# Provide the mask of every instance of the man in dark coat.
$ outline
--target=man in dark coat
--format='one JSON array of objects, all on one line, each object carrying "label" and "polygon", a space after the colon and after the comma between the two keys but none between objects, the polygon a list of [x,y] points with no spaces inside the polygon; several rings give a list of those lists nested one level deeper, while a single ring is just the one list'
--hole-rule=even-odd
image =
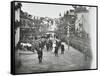
[{"label": "man in dark coat", "polygon": [[48,41],[47,39],[46,44],[47,51],[49,51],[49,45],[50,47],[49,40]]},{"label": "man in dark coat", "polygon": [[56,57],[57,55],[58,57],[58,51],[59,47],[58,46],[58,42],[56,41],[55,53],[54,51]]},{"label": "man in dark coat", "polygon": [[41,49],[41,48],[37,50],[38,57],[39,63],[42,63],[43,53]]},{"label": "man in dark coat", "polygon": [[65,48],[64,50],[64,46],[65,45],[61,44],[61,54],[64,54]]},{"label": "man in dark coat", "polygon": [[58,44],[59,49],[61,46],[61,41],[59,39]]},{"label": "man in dark coat", "polygon": [[39,39],[38,42],[35,43],[35,49],[37,52],[39,63],[42,63],[43,53],[41,46]]},{"label": "man in dark coat", "polygon": [[52,49],[52,44],[53,46],[52,40],[49,40],[49,47],[51,51]]},{"label": "man in dark coat", "polygon": [[54,54],[55,52],[55,56],[58,56],[58,47],[56,45],[55,50]]}]

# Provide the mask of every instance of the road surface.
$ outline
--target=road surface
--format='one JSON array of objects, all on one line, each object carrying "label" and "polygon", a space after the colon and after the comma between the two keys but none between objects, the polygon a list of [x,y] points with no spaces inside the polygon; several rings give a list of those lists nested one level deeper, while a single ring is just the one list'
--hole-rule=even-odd
[{"label": "road surface", "polygon": [[84,54],[80,52],[72,47],[71,46],[69,50],[68,51],[68,46],[65,44],[64,43],[65,49],[65,53],[63,54],[61,54],[61,50],[59,48],[59,53],[57,58],[52,51],[47,52],[45,48],[44,47],[43,54],[43,63],[39,64],[37,56],[37,54],[29,51],[20,51],[20,56],[21,64],[22,64],[20,68],[18,68],[16,72],[19,73],[32,73],[41,72],[58,71],[62,71],[77,70],[84,69],[88,69],[90,64],[90,60],[89,57],[86,61],[84,55]]}]

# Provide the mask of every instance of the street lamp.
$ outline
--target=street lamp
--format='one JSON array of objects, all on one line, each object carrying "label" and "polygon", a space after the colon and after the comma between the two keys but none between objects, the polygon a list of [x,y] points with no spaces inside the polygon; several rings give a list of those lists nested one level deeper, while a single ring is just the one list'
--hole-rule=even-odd
[{"label": "street lamp", "polygon": [[69,49],[69,43],[70,39],[69,41],[70,35],[70,25],[68,21],[67,32],[67,36],[68,40],[67,38],[68,42],[68,51]]}]

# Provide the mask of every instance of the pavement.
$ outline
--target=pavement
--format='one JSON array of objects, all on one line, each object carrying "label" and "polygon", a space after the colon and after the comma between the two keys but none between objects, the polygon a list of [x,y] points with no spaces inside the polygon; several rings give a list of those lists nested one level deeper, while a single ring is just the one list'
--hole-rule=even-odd
[{"label": "pavement", "polygon": [[31,73],[44,72],[59,71],[63,71],[78,70],[85,69],[89,69],[90,64],[90,60],[89,57],[86,61],[84,55],[84,54],[80,52],[72,47],[71,46],[69,50],[68,51],[68,47],[64,42],[65,49],[65,53],[63,54],[61,54],[61,49],[59,49],[58,57],[56,57],[52,51],[47,52],[45,48],[44,47],[43,54],[43,62],[40,64],[39,64],[37,56],[37,53],[34,53],[30,51],[22,51],[18,52],[20,53],[19,59],[21,60],[21,64],[22,64],[16,71],[16,73]]}]

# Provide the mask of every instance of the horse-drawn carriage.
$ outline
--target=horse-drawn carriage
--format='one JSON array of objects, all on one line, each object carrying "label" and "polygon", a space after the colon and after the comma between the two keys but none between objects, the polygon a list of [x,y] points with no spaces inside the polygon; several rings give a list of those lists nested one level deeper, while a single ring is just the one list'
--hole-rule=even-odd
[{"label": "horse-drawn carriage", "polygon": [[21,50],[28,51],[32,51],[33,52],[38,50],[35,50],[40,48],[43,49],[45,44],[45,41],[47,41],[43,38],[39,38],[41,39],[27,41],[19,41],[18,45],[20,46],[18,46]]}]

